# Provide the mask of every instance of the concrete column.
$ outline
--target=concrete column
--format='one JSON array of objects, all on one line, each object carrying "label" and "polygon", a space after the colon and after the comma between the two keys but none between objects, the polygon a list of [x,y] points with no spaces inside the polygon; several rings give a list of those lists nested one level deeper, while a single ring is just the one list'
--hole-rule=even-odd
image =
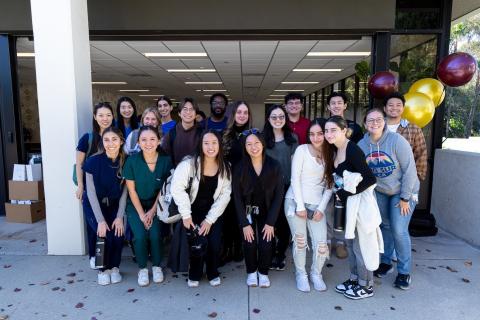
[{"label": "concrete column", "polygon": [[48,239],[48,253],[54,255],[80,255],[85,253],[84,221],[81,206],[74,194],[76,189],[71,179],[75,155],[76,145],[80,135],[91,130],[91,119],[92,101],[87,0],[31,0],[32,21],[34,38],[37,88],[40,122],[40,130],[42,150],[44,182],[46,203],[46,215]]}]

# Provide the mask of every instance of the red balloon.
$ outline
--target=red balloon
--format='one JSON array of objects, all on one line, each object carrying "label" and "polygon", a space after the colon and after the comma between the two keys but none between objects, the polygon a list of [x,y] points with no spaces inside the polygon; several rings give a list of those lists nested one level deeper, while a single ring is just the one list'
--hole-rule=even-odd
[{"label": "red balloon", "polygon": [[383,98],[396,90],[398,86],[398,81],[394,74],[386,71],[382,71],[374,74],[370,79],[368,83],[368,89],[371,95],[375,98]]},{"label": "red balloon", "polygon": [[461,52],[457,52],[444,57],[438,66],[437,73],[438,78],[446,85],[452,87],[456,87],[461,86],[469,82],[475,74],[477,66],[477,63],[474,57],[467,53]]}]

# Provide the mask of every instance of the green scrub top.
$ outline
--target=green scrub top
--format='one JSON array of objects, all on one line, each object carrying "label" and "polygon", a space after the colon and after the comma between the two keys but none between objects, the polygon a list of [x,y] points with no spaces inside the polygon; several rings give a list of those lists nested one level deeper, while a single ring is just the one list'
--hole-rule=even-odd
[{"label": "green scrub top", "polygon": [[[135,182],[135,188],[143,208],[149,210],[153,204],[165,180],[169,175],[172,165],[171,158],[166,155],[159,154],[157,160],[154,172],[149,169],[142,152],[129,156],[127,159],[123,169],[123,175],[126,180],[131,180]],[[127,211],[136,211],[129,196],[127,203]]]}]

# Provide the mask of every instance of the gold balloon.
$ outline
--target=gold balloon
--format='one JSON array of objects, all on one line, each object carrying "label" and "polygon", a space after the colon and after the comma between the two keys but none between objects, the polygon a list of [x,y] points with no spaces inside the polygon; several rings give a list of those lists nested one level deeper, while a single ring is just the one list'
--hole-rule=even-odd
[{"label": "gold balloon", "polygon": [[404,95],[406,101],[404,110],[401,117],[406,119],[410,122],[415,124],[421,128],[425,127],[433,118],[435,111],[435,106],[432,100],[426,95],[422,93],[418,92],[409,92]]},{"label": "gold balloon", "polygon": [[408,91],[409,93],[418,92],[422,93],[428,96],[433,102],[436,108],[443,102],[445,96],[445,91],[444,86],[441,82],[436,79],[430,78],[425,78],[419,80],[412,84]]}]

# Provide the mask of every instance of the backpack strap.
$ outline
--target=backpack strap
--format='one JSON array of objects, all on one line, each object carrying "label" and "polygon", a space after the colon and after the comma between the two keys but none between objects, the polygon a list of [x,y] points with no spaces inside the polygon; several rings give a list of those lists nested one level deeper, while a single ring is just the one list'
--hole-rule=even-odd
[{"label": "backpack strap", "polygon": [[93,132],[89,132],[88,135],[88,147],[86,155],[86,157],[89,157],[90,154],[92,149],[93,141]]}]

